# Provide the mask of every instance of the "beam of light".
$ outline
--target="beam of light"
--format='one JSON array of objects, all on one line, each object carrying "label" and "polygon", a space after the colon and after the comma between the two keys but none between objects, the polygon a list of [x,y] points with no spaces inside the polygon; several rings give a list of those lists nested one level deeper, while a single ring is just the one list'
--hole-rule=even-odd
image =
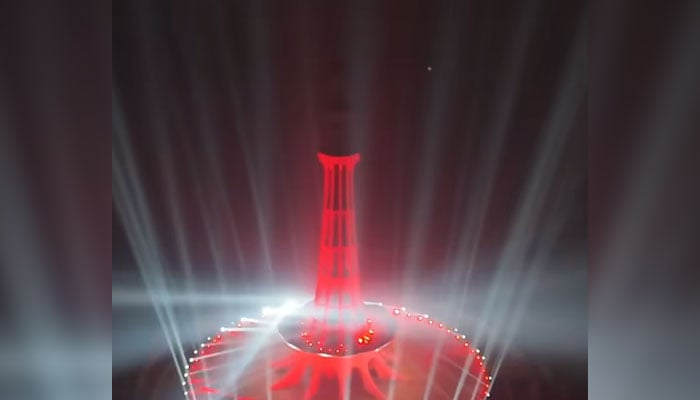
[{"label": "beam of light", "polygon": [[[458,67],[457,63],[460,41],[455,33],[459,23],[454,14],[448,14],[447,22],[438,26],[438,48],[436,52],[436,64],[442,73],[433,75],[435,80],[430,86],[430,93],[427,102],[428,110],[421,126],[423,140],[419,159],[413,161],[419,164],[418,174],[415,179],[417,191],[412,197],[413,206],[410,214],[411,226],[408,236],[408,253],[405,258],[403,286],[405,293],[413,293],[415,289],[419,260],[423,254],[423,245],[426,233],[425,227],[430,225],[430,212],[433,208],[434,196],[437,180],[437,168],[440,163],[440,152],[445,144],[438,133],[445,128],[446,121],[450,118],[448,105],[452,102],[455,95],[455,80]],[[448,13],[444,8],[441,12]]]},{"label": "beam of light", "polygon": [[[210,249],[219,281],[221,294],[226,294],[227,288],[219,238],[214,228],[215,221],[223,217],[227,222],[225,229],[229,229],[233,237],[233,243],[238,260],[238,267],[244,279],[246,275],[245,264],[242,254],[239,235],[231,206],[231,199],[226,188],[227,184],[224,180],[221,172],[223,164],[220,162],[219,153],[215,142],[216,134],[210,111],[212,106],[208,101],[208,93],[194,73],[196,66],[192,64],[197,57],[185,57],[185,61],[190,63],[191,68],[185,68],[189,78],[189,86],[192,90],[194,110],[193,114],[198,124],[198,131],[203,133],[196,138],[201,138],[206,154],[204,162],[204,170],[200,169],[192,162],[188,163],[190,175],[193,179],[200,215],[204,224]],[[205,193],[204,186],[198,176],[209,176],[213,178],[214,193]],[[188,146],[188,158],[195,159]],[[170,169],[177,164],[170,159]],[[210,208],[214,209],[221,214],[214,214]],[[208,208],[208,204],[217,204]],[[180,114],[174,113],[176,118]],[[165,154],[169,154],[166,150]]]},{"label": "beam of light", "polygon": [[[458,240],[456,260],[465,260],[465,268],[454,269],[446,274],[450,282],[460,282],[460,290],[451,290],[448,302],[450,309],[462,311],[468,292],[464,287],[468,287],[475,260],[488,205],[508,125],[511,119],[518,91],[518,82],[523,70],[523,64],[532,29],[533,17],[536,7],[529,7],[530,14],[521,17],[519,26],[510,42],[508,68],[506,76],[498,90],[501,107],[499,107],[485,136],[487,140],[487,150],[478,166],[484,165],[479,181],[483,182],[471,196],[474,200],[467,202],[470,206],[467,213],[468,220],[465,227],[461,229],[461,239],[455,232],[458,226],[458,218],[454,218],[451,228],[449,252],[453,252],[453,243]],[[463,372],[455,398],[457,398],[466,377]],[[437,360],[433,359],[431,363],[431,371],[435,371]],[[426,389],[428,394],[433,382],[431,378]],[[462,195],[462,190],[458,190],[458,195]],[[464,178],[459,181],[464,183]]]},{"label": "beam of light", "polygon": [[[219,47],[219,52],[223,57],[225,64],[225,70],[230,72],[230,74],[225,74],[224,81],[224,91],[233,104],[233,110],[235,115],[241,115],[241,108],[237,93],[237,89],[232,78],[236,74],[237,64],[233,62],[230,50],[230,38],[227,37],[224,32],[223,12],[219,3],[213,5],[218,8],[217,12],[213,13],[216,19],[216,36]],[[219,163],[213,161],[212,170],[215,171],[216,181],[220,192],[224,194],[222,197],[225,205],[225,213],[228,222],[227,226],[231,229],[236,253],[238,258],[240,271],[244,280],[246,276],[246,271],[243,267],[246,263],[243,257],[239,240],[240,238],[232,210],[230,206],[231,202],[226,190],[224,188],[228,185],[221,176]],[[242,142],[244,150],[243,153],[245,166],[250,170],[252,165],[247,149],[243,125],[240,118],[234,118],[234,129],[237,136]],[[213,150],[212,154],[217,154]]]},{"label": "beam of light", "polygon": [[[190,362],[202,360],[223,355],[228,354],[240,352],[246,350],[242,345],[241,347],[235,348],[230,349],[213,353],[207,353],[206,355],[194,357],[191,357],[187,360]],[[194,375],[200,372],[200,371],[189,372],[190,376]],[[248,329],[248,331],[252,331],[255,329]],[[241,329],[237,331],[245,331]],[[258,331],[261,329],[257,329]]]},{"label": "beam of light", "polygon": [[239,320],[242,322],[251,322],[263,325],[275,325],[266,321],[255,318],[247,317],[243,317]]},{"label": "beam of light", "polygon": [[[218,365],[206,368],[203,368],[196,371],[191,372],[187,372],[187,377],[190,377],[200,375],[205,375],[205,380],[208,373],[222,369],[228,369],[230,366],[227,364],[221,364],[223,365]],[[234,353],[239,352],[246,353],[249,349],[242,348],[238,348],[237,351],[230,351],[230,353]]]},{"label": "beam of light", "polygon": [[[491,118],[485,134],[485,151],[480,153],[477,165],[479,178],[469,194],[469,207],[466,214],[467,220],[463,221],[458,218],[453,219],[454,223],[451,229],[451,244],[458,240],[457,253],[454,257],[460,263],[464,262],[465,268],[454,268],[452,273],[446,274],[448,282],[461,282],[467,288],[473,272],[490,200],[498,169],[500,165],[503,148],[509,125],[512,121],[514,110],[520,89],[520,83],[524,68],[523,66],[532,35],[534,16],[538,7],[527,7],[527,14],[520,17],[520,23],[511,40],[507,51],[508,57],[506,75],[497,89],[499,106]],[[451,308],[461,311],[469,292],[469,290],[453,290],[450,299]],[[459,190],[458,195],[462,195],[463,191]]]},{"label": "beam of light", "polygon": [[[176,247],[179,258],[179,263],[184,273],[184,281],[186,290],[188,294],[192,293],[196,290],[195,286],[193,270],[189,248],[189,240],[183,219],[183,211],[180,201],[180,197],[178,193],[178,185],[174,175],[175,163],[170,159],[170,155],[173,151],[168,142],[161,136],[159,146],[163,147],[163,159],[160,164],[161,174],[163,175],[166,186],[166,204],[174,230]],[[190,313],[190,317],[196,326],[200,326],[197,314],[191,302],[188,306]]]},{"label": "beam of light", "polygon": [[279,307],[268,307],[270,306],[263,307],[262,312],[263,316],[271,316],[282,317],[291,313],[293,313],[301,307],[305,302],[295,299],[288,299]]},{"label": "beam of light", "polygon": [[[394,356],[395,365],[401,365],[403,358],[403,350],[401,341],[396,341]],[[395,385],[396,380],[391,380],[389,386],[387,397],[389,399],[394,399],[395,394],[396,390],[396,383]]]},{"label": "beam of light", "polygon": [[[224,328],[220,328],[220,332],[228,333],[229,332],[257,332],[261,330],[260,328],[238,327],[231,328],[227,327],[222,327]],[[244,317],[239,320],[242,322],[252,322],[266,326],[271,324],[269,321],[262,320],[251,318]]]},{"label": "beam of light", "polygon": [[[488,325],[493,324],[492,330],[498,336],[505,330],[505,341],[501,346],[492,376],[494,381],[518,325],[524,316],[525,308],[538,281],[544,259],[551,248],[559,229],[559,223],[555,223],[546,230],[543,237],[532,237],[538,219],[544,212],[546,194],[550,192],[555,174],[569,136],[567,133],[573,128],[572,124],[585,96],[585,73],[581,70],[585,64],[580,61],[584,55],[585,41],[580,31],[570,57],[567,70],[560,83],[554,109],[545,127],[536,162],[530,174],[527,186],[502,256],[497,265],[495,283],[502,282],[509,275],[511,284],[505,286],[500,284],[492,286],[501,290],[490,290],[484,313],[477,328],[475,339],[477,344],[485,334]],[[540,252],[539,256],[528,262],[526,253],[534,246]],[[491,339],[484,348],[488,354],[495,350],[497,344]],[[510,309],[499,311],[499,304]],[[516,285],[520,277],[522,275],[522,284]]]},{"label": "beam of light", "polygon": [[222,389],[222,392],[225,393],[236,387],[241,376],[263,347],[268,341],[270,336],[277,333],[276,325],[282,317],[281,314],[274,319],[272,323],[268,322],[267,329],[262,330],[262,334],[256,335],[254,336],[255,340],[247,344],[248,348],[248,351],[244,352],[242,357],[226,375]]},{"label": "beam of light", "polygon": [[253,306],[261,304],[274,304],[279,300],[280,296],[264,295],[255,295],[233,294],[221,295],[214,293],[203,291],[199,291],[195,293],[189,293],[168,289],[166,292],[157,290],[149,291],[138,290],[125,287],[120,287],[113,290],[112,303],[114,307],[128,307],[148,305],[152,302],[159,304],[167,303],[173,306],[190,304],[200,306]]},{"label": "beam of light", "polygon": [[[113,177],[118,176],[117,183],[113,184],[114,202],[120,214],[128,240],[148,290],[159,287],[165,288],[167,297],[168,279],[163,269],[164,256],[160,254],[158,237],[147,198],[146,187],[139,178],[140,174],[129,138],[129,134],[126,121],[117,97],[113,91],[113,117],[116,121],[113,133]],[[164,81],[162,74],[158,74],[153,55],[158,45],[156,36],[144,35],[139,47],[141,58],[146,65],[149,82],[145,89],[145,96],[150,117],[149,122],[159,145],[165,146],[166,154],[159,164],[166,186],[167,200],[166,204],[174,227],[175,239],[180,260],[179,265],[185,274],[185,287],[188,292],[194,292],[194,282],[186,232],[183,225],[181,208],[173,171],[175,164],[168,161],[170,147],[166,137],[169,126],[167,102],[163,101],[169,93],[169,87]],[[182,361],[185,359],[179,329],[172,308],[169,304],[160,307],[153,305],[160,322],[163,314],[168,327],[163,329],[171,349],[173,340]],[[192,306],[188,305],[191,320],[197,321],[198,317]],[[137,18],[142,30],[146,30],[147,21]],[[175,363],[181,377],[180,364]]]},{"label": "beam of light", "polygon": [[[469,353],[465,360],[464,364],[461,366],[457,366],[461,371],[460,380],[459,378],[458,384],[454,391],[453,400],[458,400],[460,396],[466,382],[466,378],[470,377],[474,378],[477,383],[476,386],[478,387],[481,383],[480,376],[475,376],[470,373],[470,367],[475,359],[475,354]],[[479,389],[474,389],[471,394],[471,400],[474,400],[479,392]]]},{"label": "beam of light", "polygon": [[[420,168],[416,179],[418,191],[413,197],[414,201],[410,218],[412,222],[408,238],[408,253],[405,257],[403,287],[405,295],[416,291],[416,274],[418,267],[417,261],[421,258],[424,240],[427,233],[425,227],[430,226],[429,215],[431,209],[433,208],[437,166],[439,165],[439,150],[446,144],[435,138],[442,137],[437,134],[445,125],[450,116],[448,112],[451,108],[446,106],[454,99],[456,91],[454,84],[458,67],[458,55],[460,47],[460,36],[454,33],[458,28],[459,22],[451,9],[444,9],[440,11],[446,15],[446,23],[439,25],[437,34],[439,46],[435,54],[436,58],[435,64],[442,73],[433,75],[435,81],[430,87],[430,92],[428,102],[428,110],[422,127],[424,142],[421,148]],[[392,379],[390,383],[389,400],[393,399],[396,381]]]},{"label": "beam of light", "polygon": [[[184,273],[185,290],[189,294],[195,291],[191,258],[188,244],[189,240],[183,219],[182,205],[178,193],[180,189],[175,178],[175,172],[178,166],[171,160],[172,147],[165,134],[168,129],[168,122],[164,115],[165,111],[159,96],[164,97],[168,92],[161,93],[163,86],[158,84],[162,82],[152,71],[153,84],[148,86],[146,93],[151,112],[151,121],[158,145],[164,149],[159,158],[158,169],[165,185],[166,198],[165,205],[173,230],[176,246],[175,246],[179,261],[178,265]],[[142,221],[122,219],[128,236],[130,232],[138,228],[129,225],[143,224],[154,230],[154,222],[150,216],[149,206],[144,186],[134,178],[141,172],[133,160],[127,160],[128,169],[123,175],[125,189],[141,193],[142,198],[134,201],[143,201],[135,207],[142,207],[143,213],[149,215],[148,219]],[[127,138],[128,134],[125,121],[120,123],[117,128],[121,146],[117,151],[130,158],[133,151]],[[169,303],[163,308],[180,347],[182,343],[179,338],[177,323],[172,315],[172,309]],[[121,201],[115,201],[118,208],[122,210],[130,206],[122,203],[133,201],[129,196],[134,197],[131,193],[123,196]],[[153,232],[150,242],[140,243],[141,246],[149,245],[153,246],[151,251],[156,250],[158,245],[157,233]],[[187,304],[190,314],[189,318],[195,321],[195,326],[199,326],[198,317],[191,304]],[[168,281],[162,265],[158,265],[158,280]],[[148,53],[153,43],[149,40],[145,40],[142,46],[144,52]],[[134,253],[140,251],[133,245],[133,239],[129,237]],[[167,283],[164,283],[166,299],[169,295],[167,288]],[[158,255],[158,263],[162,263],[164,257]],[[148,291],[155,286],[147,284]],[[133,183],[133,187],[126,189],[129,183]],[[146,63],[150,63],[150,58],[146,58]],[[118,159],[113,156],[113,160]]]},{"label": "beam of light", "polygon": [[[267,150],[262,148],[263,144],[268,145],[272,140],[265,141],[262,137],[273,131],[267,110],[255,114],[255,123],[249,126],[244,123],[244,117],[233,118],[233,133],[241,143],[241,152],[249,190],[240,192],[250,194],[257,230],[258,242],[262,250],[261,254],[267,281],[272,283],[274,275],[270,240],[268,234],[269,191],[266,186],[270,181],[264,168],[268,165]],[[216,38],[225,64],[224,89],[226,103],[230,103],[232,115],[241,116],[248,114],[243,107],[242,88],[236,86],[234,77],[241,73],[239,64],[231,58],[230,39],[225,34],[222,13],[215,12]],[[221,176],[216,149],[212,149],[214,129],[205,131],[205,148],[210,150],[210,172],[215,178],[218,193],[222,193],[221,197],[213,196],[224,205],[216,210],[222,210],[227,221],[226,228],[231,230],[235,252],[238,258],[241,275],[244,279],[248,274],[244,266],[248,264],[244,260],[240,240],[242,236],[238,229],[231,207],[231,199],[224,188],[228,186]],[[193,72],[197,69],[197,54],[186,54],[185,61],[189,64],[190,85],[195,93],[195,104],[200,124],[206,128],[210,128],[205,92]],[[266,82],[265,86],[270,93],[269,70],[258,74],[260,79]],[[269,106],[270,101],[257,97],[256,101]],[[257,139],[255,148],[251,143],[250,135]],[[199,201],[207,204],[212,200],[208,198]],[[214,215],[209,218],[221,218],[221,215]],[[260,57],[264,55],[257,54],[256,59]],[[261,107],[255,107],[256,112]],[[257,43],[254,48],[261,45]],[[252,35],[257,39],[258,35]]]},{"label": "beam of light", "polygon": [[268,166],[272,164],[270,146],[273,141],[270,135],[277,130],[276,120],[269,117],[275,113],[272,97],[274,93],[272,75],[272,63],[268,43],[270,32],[269,19],[259,17],[268,12],[266,4],[258,1],[251,4],[249,23],[247,27],[252,39],[251,47],[252,59],[256,67],[253,71],[252,81],[255,88],[252,99],[253,107],[251,108],[253,123],[250,129],[253,133],[254,147],[245,149],[248,151],[252,150],[255,155],[254,164],[249,165],[255,169],[249,170],[252,193],[258,225],[265,266],[270,278],[274,281],[274,274],[268,228],[270,224],[269,217],[271,184],[272,180]]},{"label": "beam of light", "polygon": [[[197,342],[202,338],[201,330],[209,331],[219,329],[222,319],[227,320],[229,315],[237,317],[230,322],[234,326],[238,321],[237,315],[254,315],[264,304],[281,305],[277,307],[262,307],[275,313],[283,308],[292,309],[295,305],[307,302],[309,299],[291,291],[287,297],[284,290],[277,290],[277,296],[263,294],[269,290],[262,288],[259,295],[230,294],[224,297],[217,295],[214,284],[209,286],[215,290],[207,290],[206,285],[199,285],[201,291],[189,296],[184,290],[168,288],[167,293],[155,289],[151,291],[128,289],[122,281],[114,291],[113,306],[115,321],[120,321],[128,315],[129,324],[119,323],[120,329],[113,332],[113,343],[129,343],[123,350],[114,355],[113,367],[120,369],[145,363],[149,354],[167,353],[169,349],[167,342],[161,339],[161,329],[158,323],[139,324],[134,315],[141,315],[145,318],[150,318],[147,314],[149,309],[155,304],[161,307],[167,306],[178,310],[178,321],[189,321],[186,307],[189,303],[196,308],[201,326],[194,326],[191,322],[180,326],[179,335],[184,344]],[[251,330],[249,328],[223,327],[225,331]],[[267,319],[250,318],[262,324],[270,323]],[[274,290],[269,289],[270,294]]]},{"label": "beam of light", "polygon": [[[115,98],[113,102],[115,125],[112,162],[113,172],[113,189],[114,203],[122,218],[129,242],[133,250],[144,282],[150,292],[151,288],[167,293],[167,286],[163,272],[160,267],[161,260],[158,251],[156,235],[152,228],[152,220],[133,157],[130,152],[129,145],[127,141],[125,121],[118,107],[118,102]],[[183,376],[181,366],[187,363],[177,325],[171,307],[166,304],[161,306],[154,302],[153,306],[169,347],[174,364],[179,376]]]},{"label": "beam of light", "polygon": [[[423,400],[428,400],[432,394],[432,390],[435,379],[435,376],[437,371],[437,367],[441,353],[444,343],[444,336],[440,335],[439,340],[437,345],[434,349],[428,374],[428,379],[423,395]],[[469,368],[468,364],[466,368]]]},{"label": "beam of light", "polygon": [[[542,230],[542,234],[538,236],[538,242],[530,261],[528,261],[529,267],[523,279],[515,299],[513,308],[505,323],[505,327],[498,332],[499,338],[488,342],[484,348],[486,353],[497,355],[491,359],[491,375],[494,382],[521,323],[526,316],[528,306],[535,290],[542,283],[541,279],[551,251],[564,226],[565,221],[557,216],[565,215],[566,211],[554,206],[548,213],[550,218],[544,218],[550,222]],[[575,192],[574,187],[579,183],[571,182],[564,185],[558,199],[555,204],[566,206],[572,204],[572,197]]]}]

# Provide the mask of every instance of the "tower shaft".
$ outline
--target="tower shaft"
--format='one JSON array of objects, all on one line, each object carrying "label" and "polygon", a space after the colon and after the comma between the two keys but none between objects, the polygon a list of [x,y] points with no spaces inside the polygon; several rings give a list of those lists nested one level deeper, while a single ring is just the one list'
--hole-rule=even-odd
[{"label": "tower shaft", "polygon": [[344,309],[356,307],[361,303],[359,280],[358,257],[356,236],[354,186],[354,168],[360,159],[359,153],[347,156],[331,156],[319,152],[318,157],[324,169],[324,189],[322,223],[316,291],[314,301],[317,306],[327,309]]}]

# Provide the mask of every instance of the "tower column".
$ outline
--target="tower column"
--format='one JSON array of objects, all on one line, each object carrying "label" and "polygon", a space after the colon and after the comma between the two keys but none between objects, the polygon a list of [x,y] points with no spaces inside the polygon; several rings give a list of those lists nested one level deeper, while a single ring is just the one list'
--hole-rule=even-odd
[{"label": "tower column", "polygon": [[317,281],[314,303],[321,308],[339,310],[356,307],[361,304],[361,298],[359,286],[359,276],[355,218],[354,179],[354,168],[360,159],[359,153],[347,156],[335,156],[319,153],[318,157],[324,169],[324,189],[322,223]]}]

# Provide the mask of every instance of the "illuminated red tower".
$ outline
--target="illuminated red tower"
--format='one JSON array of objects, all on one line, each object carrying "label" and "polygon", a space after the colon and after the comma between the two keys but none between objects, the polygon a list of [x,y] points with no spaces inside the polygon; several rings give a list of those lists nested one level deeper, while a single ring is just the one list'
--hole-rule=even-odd
[{"label": "illuminated red tower", "polygon": [[[380,386],[390,380],[395,382],[388,389],[389,397],[401,399],[422,399],[436,390],[447,395],[446,388],[435,379],[445,377],[456,390],[452,398],[482,400],[488,397],[492,379],[487,373],[483,354],[466,340],[466,335],[428,316],[378,302],[363,301],[360,291],[355,215],[354,170],[360,159],[359,154],[336,156],[320,153],[318,157],[324,169],[322,220],[315,300],[300,304],[286,305],[273,312],[274,319],[240,321],[235,328],[221,328],[221,333],[195,350],[184,375],[183,385],[188,384],[185,394],[189,400],[197,400],[196,393],[219,398],[245,398],[241,394],[258,393],[254,398],[272,397],[270,391],[260,386],[275,374],[280,374],[269,389],[291,391],[274,398],[312,400],[372,398],[380,400],[388,398]],[[238,351],[244,348],[243,343],[253,343],[252,352],[245,356],[245,365],[255,358],[268,370],[261,374],[260,369],[251,366],[249,375],[243,377],[237,373],[237,382],[246,382],[227,396],[221,396],[233,386],[231,370],[222,367],[230,364],[234,371],[242,370]],[[416,328],[418,333],[398,337],[400,330],[408,331]],[[211,384],[211,375],[221,379],[219,389]],[[439,343],[431,339],[431,332],[441,335]],[[248,334],[255,342],[241,342]],[[466,360],[463,370],[454,369]],[[269,346],[269,353],[258,353]],[[276,328],[278,335],[269,335]],[[405,386],[395,383],[409,381]]]},{"label": "illuminated red tower", "polygon": [[322,220],[316,288],[314,301],[303,307],[298,314],[285,315],[277,324],[279,333],[294,352],[274,364],[274,368],[285,368],[285,375],[272,385],[272,389],[284,389],[301,383],[306,370],[311,370],[310,379],[304,393],[304,399],[312,399],[319,389],[321,377],[336,378],[338,385],[338,399],[348,399],[352,371],[358,371],[365,391],[379,399],[386,398],[375,382],[371,370],[381,379],[393,379],[397,375],[387,362],[389,355],[388,350],[381,351],[393,338],[397,326],[390,313],[381,305],[365,303],[361,297],[355,220],[354,169],[360,158],[360,154],[334,156],[318,152],[318,157],[324,169]]},{"label": "illuminated red tower", "polygon": [[357,308],[362,302],[360,287],[356,233],[355,203],[354,192],[354,168],[361,158],[357,153],[345,156],[332,156],[318,152],[318,157],[324,169],[324,187],[322,223],[317,280],[314,302],[317,307],[342,315],[342,311],[353,308]]}]

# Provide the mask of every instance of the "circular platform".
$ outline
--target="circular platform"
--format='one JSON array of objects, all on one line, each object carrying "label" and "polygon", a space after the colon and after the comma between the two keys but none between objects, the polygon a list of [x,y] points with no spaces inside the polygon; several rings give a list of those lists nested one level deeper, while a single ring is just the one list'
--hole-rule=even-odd
[{"label": "circular platform", "polygon": [[326,357],[348,357],[362,353],[378,350],[389,344],[395,336],[397,327],[397,321],[386,308],[375,305],[363,305],[354,309],[329,313],[316,307],[311,303],[307,303],[289,314],[283,316],[276,322],[278,331],[283,340],[293,349]]},{"label": "circular platform", "polygon": [[[491,378],[487,372],[483,354],[472,346],[464,333],[426,315],[413,313],[401,308],[380,306],[391,320],[394,333],[389,341],[366,352],[351,351],[344,357],[305,351],[289,344],[279,332],[279,323],[284,317],[276,316],[259,319],[244,319],[233,326],[222,328],[222,332],[209,338],[193,352],[183,378],[183,391],[188,399],[252,399],[298,400],[308,398],[310,385],[318,388],[311,398],[328,400],[341,398],[344,392],[347,399],[367,400],[385,397],[405,400],[420,399],[484,399],[489,395]],[[348,379],[339,379],[333,374],[344,365],[349,367]],[[298,375],[298,379],[290,385],[290,375]],[[340,388],[339,381],[348,382],[345,388]]]}]

